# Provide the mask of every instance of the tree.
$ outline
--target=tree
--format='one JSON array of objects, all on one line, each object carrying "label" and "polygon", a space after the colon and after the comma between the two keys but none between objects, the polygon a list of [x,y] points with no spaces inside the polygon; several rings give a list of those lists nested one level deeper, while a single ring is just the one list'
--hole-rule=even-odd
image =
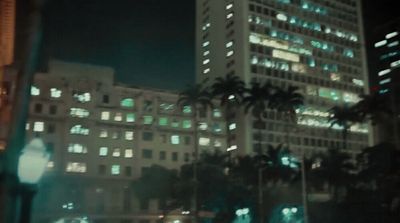
[{"label": "tree", "polygon": [[217,77],[211,87],[213,97],[219,98],[220,105],[223,110],[224,119],[225,119],[227,137],[226,138],[226,144],[228,149],[231,145],[231,137],[229,127],[235,114],[236,109],[240,106],[244,91],[244,82],[237,76],[229,74],[224,77]]},{"label": "tree", "polygon": [[295,86],[289,86],[286,90],[282,89],[277,89],[272,98],[273,100],[271,103],[275,109],[279,112],[282,112],[284,115],[284,119],[287,125],[286,126],[286,134],[287,148],[290,149],[290,124],[293,123],[297,124],[296,115],[296,109],[303,105],[304,103],[304,99],[303,95],[298,92],[299,88]]},{"label": "tree", "polygon": [[179,107],[189,106],[192,110],[193,117],[194,123],[193,128],[194,142],[195,140],[194,147],[193,174],[194,185],[193,204],[195,218],[195,222],[198,223],[198,204],[197,189],[198,185],[197,170],[198,158],[199,154],[198,147],[198,114],[200,109],[206,109],[209,107],[213,107],[211,100],[211,95],[208,90],[208,89],[203,86],[203,84],[196,84],[195,86],[189,87],[180,93],[177,103]]},{"label": "tree", "polygon": [[348,132],[352,124],[362,122],[362,116],[360,116],[359,112],[358,114],[354,107],[349,107],[345,105],[343,106],[335,106],[333,107],[328,111],[332,114],[329,120],[330,123],[332,128],[335,124],[341,127],[342,129],[343,149],[347,149],[347,138]]},{"label": "tree", "polygon": [[158,165],[154,165],[142,173],[141,177],[134,181],[132,185],[134,191],[139,200],[143,200],[158,199],[162,205],[161,207],[163,211],[164,220],[168,212],[178,207],[183,205],[181,201],[177,200],[175,196],[177,192],[176,187],[177,179],[178,181],[177,171],[168,169]]},{"label": "tree", "polygon": [[386,120],[388,115],[392,114],[392,112],[390,108],[389,102],[386,97],[385,97],[380,94],[374,93],[376,94],[368,95],[360,95],[361,99],[354,107],[356,112],[364,119],[371,120],[372,124],[376,124],[379,122],[385,121]]},{"label": "tree", "polygon": [[336,149],[329,149],[327,153],[320,156],[319,167],[313,170],[312,172],[314,176],[321,179],[327,183],[331,188],[333,196],[333,201],[337,202],[339,199],[339,188],[345,188],[350,185],[354,176],[350,173],[355,170],[355,168],[352,162],[352,157],[346,152],[342,152]]}]

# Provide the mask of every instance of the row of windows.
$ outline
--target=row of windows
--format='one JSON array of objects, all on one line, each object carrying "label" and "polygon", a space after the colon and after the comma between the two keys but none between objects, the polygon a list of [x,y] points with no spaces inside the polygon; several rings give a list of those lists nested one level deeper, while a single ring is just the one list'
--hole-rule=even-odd
[{"label": "row of windows", "polygon": [[[142,152],[142,158],[147,159],[152,159],[157,157],[154,157],[154,151],[150,149],[143,149]],[[165,151],[159,151],[158,155],[158,159],[161,161],[164,161],[168,159],[167,156],[167,152]],[[171,156],[170,158],[171,160],[176,162],[179,161],[179,153],[177,152],[171,152]],[[182,158],[181,156],[181,159],[185,162],[189,162],[190,160],[190,153],[184,153]]]}]

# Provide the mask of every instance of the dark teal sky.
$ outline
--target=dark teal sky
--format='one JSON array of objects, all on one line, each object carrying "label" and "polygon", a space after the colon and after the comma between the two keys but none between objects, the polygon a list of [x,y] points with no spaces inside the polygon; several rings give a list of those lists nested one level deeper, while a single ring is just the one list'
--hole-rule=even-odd
[{"label": "dark teal sky", "polygon": [[[194,31],[195,17],[194,0],[51,0],[46,11],[43,54],[44,62],[48,58],[55,58],[75,62],[88,63],[109,66],[115,68],[117,81],[129,84],[169,89],[182,89],[186,84],[194,82]],[[363,0],[365,11],[366,33],[368,37],[373,27],[396,16],[396,0]]]},{"label": "dark teal sky", "polygon": [[44,43],[43,52],[44,58],[55,58],[75,62],[87,63],[110,66],[116,70],[117,81],[130,84],[169,89],[181,88],[194,81],[194,0],[77,0],[54,0],[49,2],[46,12],[44,31]]}]

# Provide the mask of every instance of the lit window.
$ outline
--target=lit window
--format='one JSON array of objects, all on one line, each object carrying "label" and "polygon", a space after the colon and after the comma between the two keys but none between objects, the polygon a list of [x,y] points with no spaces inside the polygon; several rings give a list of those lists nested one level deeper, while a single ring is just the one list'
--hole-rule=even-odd
[{"label": "lit window", "polygon": [[82,127],[82,125],[77,125],[73,126],[70,130],[70,134],[85,135],[89,135],[89,129],[87,128]]},{"label": "lit window", "polygon": [[218,118],[222,116],[221,110],[219,109],[214,109],[213,112],[213,117]]},{"label": "lit window", "polygon": [[122,113],[118,112],[116,114],[115,112],[114,121],[122,121],[123,117],[122,119]]},{"label": "lit window", "polygon": [[233,46],[233,41],[228,41],[230,42],[226,43],[226,48],[228,48],[232,46]]},{"label": "lit window", "polygon": [[229,19],[233,17],[233,13],[229,13],[228,15],[227,13],[226,19]]},{"label": "lit window", "polygon": [[87,153],[87,147],[82,145],[83,144],[74,143],[70,143],[68,146],[68,152],[71,153],[85,153],[83,154]]},{"label": "lit window", "polygon": [[135,122],[135,114],[133,113],[130,113],[126,114],[126,122]]},{"label": "lit window", "polygon": [[110,118],[110,112],[108,111],[104,111],[102,112],[101,113],[101,120],[109,120]]},{"label": "lit window", "polygon": [[205,47],[209,45],[210,43],[210,41],[207,41],[203,43],[202,46]]},{"label": "lit window", "polygon": [[203,70],[203,73],[206,74],[210,72],[210,68],[207,68]]},{"label": "lit window", "polygon": [[295,62],[299,62],[300,60],[300,58],[298,54],[291,53],[279,50],[274,49],[272,53],[272,56],[276,58],[282,59]]},{"label": "lit window", "polygon": [[120,173],[120,165],[112,165],[111,170],[111,174],[114,175],[119,175]]},{"label": "lit window", "polygon": [[66,172],[72,172],[81,173],[85,173],[87,169],[86,164],[87,163],[73,162],[68,162],[66,168]]},{"label": "lit window", "polygon": [[400,60],[398,60],[393,62],[389,65],[393,68],[399,66],[400,66]]},{"label": "lit window", "polygon": [[386,46],[389,47],[393,47],[399,45],[399,41],[395,41],[390,43]]},{"label": "lit window", "polygon": [[307,71],[307,69],[305,65],[300,63],[293,63],[291,67],[292,71],[300,73],[306,73]]},{"label": "lit window", "polygon": [[391,78],[388,78],[384,79],[380,81],[379,80],[379,84],[383,85],[384,84],[390,83],[391,82]]},{"label": "lit window", "polygon": [[210,51],[208,50],[204,52],[203,51],[203,56],[206,56],[210,54]]},{"label": "lit window", "polygon": [[44,130],[44,122],[34,122],[34,124],[33,131],[36,132],[43,132]]},{"label": "lit window", "polygon": [[221,133],[222,131],[221,127],[218,123],[214,123],[212,127],[213,132],[217,133]]},{"label": "lit window", "polygon": [[354,53],[353,50],[349,49],[345,49],[343,52],[343,55],[347,57],[353,58],[354,57]]},{"label": "lit window", "polygon": [[31,86],[31,94],[32,96],[36,96],[40,95],[40,89],[39,88],[35,86]]},{"label": "lit window", "polygon": [[100,132],[99,136],[100,138],[104,138],[108,137],[108,131],[105,129],[101,129]]},{"label": "lit window", "polygon": [[26,123],[25,128],[25,130],[29,130],[30,128],[30,124],[28,123]]},{"label": "lit window", "polygon": [[229,130],[233,130],[236,129],[236,123],[233,123],[229,124]]},{"label": "lit window", "polygon": [[222,144],[221,140],[217,139],[214,141],[214,147],[221,147],[222,145]]},{"label": "lit window", "polygon": [[183,106],[183,113],[188,114],[192,112],[191,106]]},{"label": "lit window", "polygon": [[182,122],[182,126],[184,129],[188,129],[192,127],[192,123],[191,120],[183,120]]},{"label": "lit window", "polygon": [[114,148],[112,154],[113,157],[120,157],[121,153],[121,149],[119,148]]},{"label": "lit window", "polygon": [[125,149],[125,152],[124,157],[127,158],[132,158],[133,156],[133,149]]},{"label": "lit window", "polygon": [[119,131],[116,131],[112,133],[112,139],[118,139],[119,137]]},{"label": "lit window", "polygon": [[236,150],[238,148],[237,145],[231,145],[228,149],[227,147],[227,151],[229,151]]},{"label": "lit window", "polygon": [[384,37],[387,39],[393,38],[394,37],[398,35],[398,32],[393,32],[388,34]]},{"label": "lit window", "polygon": [[100,147],[99,150],[99,156],[107,156],[108,154],[108,147]]},{"label": "lit window", "polygon": [[199,145],[204,146],[209,146],[210,142],[210,138],[202,137],[200,137],[199,140]]},{"label": "lit window", "polygon": [[234,51],[232,50],[230,51],[228,51],[226,55],[228,57],[232,56],[234,53]]},{"label": "lit window", "polygon": [[81,118],[88,117],[89,115],[89,111],[85,109],[79,108],[70,108],[70,115],[73,117],[77,117]]},{"label": "lit window", "polygon": [[171,138],[171,144],[176,145],[180,143],[180,139],[179,135],[172,135]]},{"label": "lit window", "polygon": [[330,75],[330,79],[333,81],[340,81],[341,79],[341,75],[336,73],[331,73]]},{"label": "lit window", "polygon": [[134,138],[134,132],[132,131],[125,131],[125,140],[133,140]]},{"label": "lit window", "polygon": [[343,100],[348,103],[356,103],[360,101],[361,100],[360,98],[357,94],[348,92],[344,92],[343,95]]},{"label": "lit window", "polygon": [[387,43],[387,40],[384,40],[377,42],[374,44],[375,48],[377,48],[383,46]]},{"label": "lit window", "polygon": [[207,59],[203,60],[203,65],[208,64],[210,61],[210,59]]},{"label": "lit window", "polygon": [[134,99],[130,98],[124,98],[126,99],[122,99],[120,103],[120,106],[126,108],[133,108],[134,106]]},{"label": "lit window", "polygon": [[381,71],[378,73],[378,76],[382,76],[391,72],[391,70],[390,69],[386,69]]},{"label": "lit window", "polygon": [[151,116],[143,116],[143,123],[146,125],[151,125],[153,122],[153,117]]},{"label": "lit window", "polygon": [[59,89],[55,88],[51,88],[50,91],[50,96],[53,98],[60,98],[62,93],[63,92]]},{"label": "lit window", "polygon": [[54,161],[49,161],[47,165],[48,170],[49,169],[53,169],[54,167]]},{"label": "lit window", "polygon": [[168,124],[168,118],[166,117],[160,117],[159,120],[159,125],[162,126],[167,126]]},{"label": "lit window", "polygon": [[364,81],[362,80],[356,79],[352,79],[352,82],[356,85],[360,86],[364,86]]},{"label": "lit window", "polygon": [[228,10],[232,8],[233,7],[233,3],[229,3],[231,4],[226,5],[226,10]]},{"label": "lit window", "polygon": [[287,16],[281,13],[278,13],[276,16],[277,19],[283,21],[287,21]]},{"label": "lit window", "polygon": [[209,125],[205,122],[200,122],[199,125],[199,129],[202,130],[207,130],[208,126]]},{"label": "lit window", "polygon": [[160,111],[164,112],[168,112],[176,110],[175,109],[175,104],[171,103],[162,103],[158,106],[160,107]]},{"label": "lit window", "polygon": [[180,122],[178,120],[174,119],[173,121],[172,119],[171,125],[172,127],[177,128],[180,126]]},{"label": "lit window", "polygon": [[91,94],[87,92],[85,93],[77,93],[73,94],[73,98],[79,102],[84,103],[89,102],[91,99]]}]

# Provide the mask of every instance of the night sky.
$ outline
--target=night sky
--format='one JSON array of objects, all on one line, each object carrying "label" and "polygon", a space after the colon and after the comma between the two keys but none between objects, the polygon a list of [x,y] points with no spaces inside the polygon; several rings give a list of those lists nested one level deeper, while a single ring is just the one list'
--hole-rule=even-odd
[{"label": "night sky", "polygon": [[[195,80],[194,51],[195,0],[61,0],[49,1],[45,16],[44,41],[42,61],[53,58],[74,62],[89,63],[113,67],[116,71],[116,81],[136,85],[168,89],[181,89]],[[380,23],[387,21],[396,16],[396,0],[364,0],[367,41],[373,27]]]}]

